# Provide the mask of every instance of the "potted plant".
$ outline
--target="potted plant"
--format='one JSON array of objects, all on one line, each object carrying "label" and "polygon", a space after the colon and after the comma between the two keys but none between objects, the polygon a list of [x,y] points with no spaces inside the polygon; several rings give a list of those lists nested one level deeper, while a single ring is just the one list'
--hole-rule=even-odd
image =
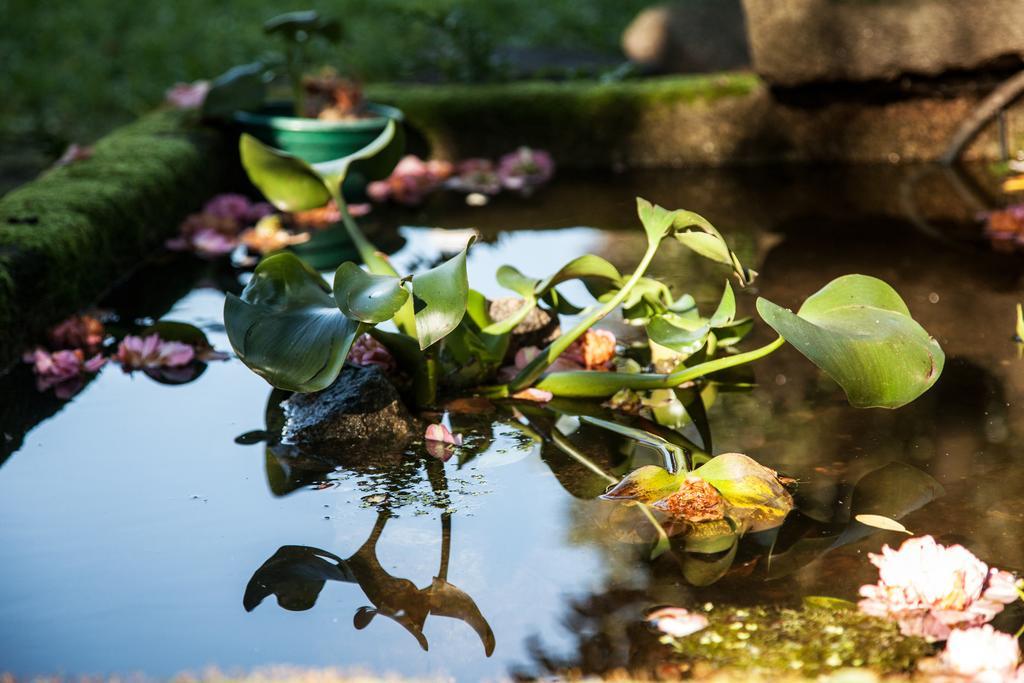
[{"label": "potted plant", "polygon": [[[343,77],[331,70],[310,74],[307,65],[307,48],[311,41],[318,39],[334,43],[342,37],[341,25],[336,21],[311,10],[285,13],[264,22],[264,32],[285,42],[284,58],[234,67],[213,82],[201,109],[204,117],[231,121],[244,132],[275,148],[283,150],[312,164],[348,156],[365,147],[381,135],[390,120],[400,124],[404,121],[403,113],[396,108],[365,101],[358,81]],[[349,195],[362,193],[367,182],[387,177],[404,152],[404,135],[399,125],[389,146],[373,158],[350,168],[344,190]],[[267,85],[285,75],[291,90],[291,101],[267,100]]]}]

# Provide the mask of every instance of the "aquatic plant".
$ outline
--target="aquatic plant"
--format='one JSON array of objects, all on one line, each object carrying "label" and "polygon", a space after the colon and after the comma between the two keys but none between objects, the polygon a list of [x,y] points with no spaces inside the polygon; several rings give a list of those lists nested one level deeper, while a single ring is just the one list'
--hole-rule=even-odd
[{"label": "aquatic plant", "polygon": [[37,390],[46,391],[53,388],[58,398],[69,399],[83,387],[83,376],[96,374],[107,361],[100,353],[87,358],[82,349],[69,349],[49,351],[39,346],[35,349],[24,354],[23,361],[32,366],[36,379]]},{"label": "aquatic plant", "polygon": [[[623,274],[609,262],[592,254],[576,258],[546,278],[531,277],[507,265],[497,272],[498,282],[522,299],[512,315],[500,320],[492,320],[485,297],[469,286],[465,263],[472,239],[458,254],[429,270],[401,275],[361,231],[349,212],[340,187],[351,167],[371,161],[395,136],[395,123],[390,121],[382,134],[363,150],[333,161],[310,164],[243,134],[240,143],[241,159],[252,181],[279,211],[304,211],[335,202],[345,229],[366,267],[346,261],[336,271],[333,288],[295,255],[284,251],[262,260],[240,297],[229,294],[225,307],[226,328],[235,351],[248,366],[278,388],[303,392],[322,390],[335,380],[356,337],[367,332],[389,349],[403,370],[414,380],[416,404],[434,404],[442,377],[448,389],[465,390],[500,398],[533,387],[561,397],[607,399],[624,388],[639,392],[676,388],[765,357],[787,341],[839,383],[853,406],[895,408],[910,402],[935,383],[945,361],[941,348],[913,318],[897,292],[880,280],[859,274],[837,278],[809,298],[796,313],[759,297],[757,312],[780,336],[763,347],[740,353],[734,348],[751,329],[752,320],[737,317],[735,293],[727,282],[714,313],[703,316],[690,295],[674,296],[664,284],[644,275],[664,239],[674,239],[699,255],[727,266],[742,286],[752,282],[756,274],[743,266],[722,235],[705,218],[685,210],[671,211],[638,198],[638,215],[647,237],[647,249],[633,273]],[[674,366],[670,372],[551,371],[551,366],[598,322],[620,307],[625,320],[644,327],[651,344],[673,352]],[[495,383],[515,327],[538,307],[554,317],[561,313],[579,313],[579,321],[548,344],[507,382]],[[582,280],[596,301],[583,309],[566,300],[558,286],[570,280]],[[382,323],[393,323],[396,332],[379,328]]]},{"label": "aquatic plant", "polygon": [[120,342],[115,358],[125,371],[167,367],[178,367],[186,365],[194,359],[195,353],[193,347],[181,342],[164,340],[156,333],[145,336],[128,335]]},{"label": "aquatic plant", "polygon": [[880,554],[869,554],[870,561],[879,569],[879,582],[861,587],[860,611],[871,615],[890,618],[898,622],[903,633],[935,641],[948,639],[953,629],[979,626],[992,620],[1004,607],[1018,599],[1017,579],[1011,574],[988,566],[961,545],[945,546],[939,544],[930,536],[907,539],[897,551],[886,545]]}]

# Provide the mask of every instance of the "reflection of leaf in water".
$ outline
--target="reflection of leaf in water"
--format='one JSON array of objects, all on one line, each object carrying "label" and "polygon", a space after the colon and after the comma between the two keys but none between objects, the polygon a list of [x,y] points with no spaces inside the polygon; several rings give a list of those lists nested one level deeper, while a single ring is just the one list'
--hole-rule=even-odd
[{"label": "reflection of leaf in water", "polygon": [[[944,494],[944,489],[936,480],[924,472],[904,463],[892,462],[861,477],[854,486],[849,496],[849,508],[845,508],[842,503],[844,497],[838,491],[836,505],[840,508],[832,524],[826,525],[799,514],[789,516],[779,534],[779,538],[793,537],[789,530],[797,528],[796,540],[777,551],[778,542],[768,555],[767,578],[774,579],[786,576],[835,549],[860,540],[880,530],[856,521],[857,517],[863,515],[881,516],[894,520],[898,520]],[[836,523],[844,525],[836,531]]]},{"label": "reflection of leaf in water", "polygon": [[344,559],[325,551],[305,546],[283,546],[256,571],[247,586],[243,600],[246,611],[253,611],[268,595],[275,594],[280,606],[293,611],[307,610],[313,607],[326,582],[330,580],[357,584],[374,607],[359,607],[352,620],[357,629],[367,628],[376,615],[383,615],[404,627],[425,651],[429,648],[423,630],[427,617],[433,614],[464,621],[479,635],[487,656],[491,655],[495,646],[495,637],[489,625],[470,596],[446,580],[450,530],[443,516],[443,542],[441,576],[434,578],[428,587],[420,589],[410,580],[393,576],[382,567],[376,555],[376,546],[388,519],[388,515],[381,514],[366,542],[350,558]]}]

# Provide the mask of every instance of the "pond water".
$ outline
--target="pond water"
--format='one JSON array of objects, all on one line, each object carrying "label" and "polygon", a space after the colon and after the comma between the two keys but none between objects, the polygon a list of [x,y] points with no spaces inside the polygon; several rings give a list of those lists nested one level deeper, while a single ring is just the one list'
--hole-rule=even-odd
[{"label": "pond water", "polygon": [[[4,435],[0,459],[0,669],[19,675],[132,673],[165,676],[212,666],[233,672],[271,665],[328,666],[467,680],[540,675],[567,668],[597,673],[651,661],[660,647],[641,621],[647,609],[664,604],[796,604],[808,594],[855,599],[857,587],[876,576],[865,555],[903,537],[850,522],[851,509],[899,516],[907,529],[968,546],[983,559],[1006,570],[1024,571],[1021,442],[1024,432],[1024,360],[1010,339],[1024,260],[994,252],[978,240],[972,218],[985,193],[935,169],[830,169],[566,176],[530,199],[504,197],[474,210],[447,196],[413,212],[379,213],[373,222],[480,229],[484,239],[470,252],[470,281],[487,295],[500,295],[493,272],[503,262],[540,276],[585,251],[601,254],[623,269],[633,266],[644,247],[632,200],[639,193],[670,208],[691,208],[709,217],[762,276],[738,297],[741,312],[752,314],[755,293],[791,307],[837,275],[859,272],[884,278],[902,294],[914,315],[940,342],[948,356],[944,376],[923,398],[898,411],[852,409],[839,388],[790,348],[754,365],[755,388],[706,393],[713,453],[742,452],[798,480],[801,512],[778,533],[703,556],[677,549],[650,561],[650,529],[618,504],[595,499],[608,482],[593,467],[615,477],[657,457],[585,427],[560,431],[562,447],[528,437],[501,405],[451,416],[457,430],[474,434],[466,454],[442,464],[414,443],[405,454],[346,454],[338,467],[287,457],[244,435],[264,428],[271,388],[236,360],[211,363],[195,381],[175,386],[108,367],[69,403],[36,392],[24,367],[3,378],[0,401]],[[226,268],[179,259],[155,262],[103,303],[126,317],[160,317],[194,323],[221,349],[229,348],[220,317],[225,289],[238,289],[238,278]],[[654,273],[707,306],[716,300],[726,273],[670,247],[656,261]],[[404,228],[395,259],[406,266],[427,262],[464,241],[466,234]],[[747,348],[772,338],[762,323]],[[704,440],[692,425],[683,431],[696,445]],[[1001,618],[1020,620],[1017,606]]]}]

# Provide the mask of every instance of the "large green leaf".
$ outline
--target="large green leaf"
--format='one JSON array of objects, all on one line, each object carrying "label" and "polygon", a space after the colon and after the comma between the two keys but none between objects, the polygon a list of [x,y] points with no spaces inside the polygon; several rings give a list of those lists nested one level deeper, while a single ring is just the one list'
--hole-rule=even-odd
[{"label": "large green leaf", "polygon": [[345,262],[337,269],[334,282],[334,295],[339,309],[348,317],[368,324],[377,324],[391,319],[401,308],[409,298],[409,294],[398,277],[386,275],[375,275],[367,272],[353,262]]},{"label": "large green leaf", "polygon": [[262,260],[240,297],[228,294],[224,312],[226,330],[234,351],[246,365],[276,387],[292,391],[309,392],[324,389],[334,381],[340,372],[352,343],[362,327],[359,322],[348,318],[339,310],[328,286],[319,275],[292,253],[282,252]]},{"label": "large green leaf", "polygon": [[381,134],[366,146],[347,156],[311,165],[298,157],[267,146],[249,134],[242,134],[239,145],[242,163],[251,181],[275,207],[283,211],[300,211],[320,207],[340,193],[342,185],[352,163],[370,159],[389,147],[396,134],[395,120],[389,120]]},{"label": "large green leaf", "polygon": [[214,80],[202,104],[201,113],[204,118],[229,118],[235,111],[254,109],[260,106],[264,100],[266,87],[264,79],[266,68],[261,61],[249,64],[241,65],[232,68]]},{"label": "large green leaf", "polygon": [[757,299],[757,309],[764,320],[791,344],[840,384],[852,406],[896,408],[911,402],[932,386],[941,374],[945,358],[940,346],[911,316],[904,302],[890,286],[879,279],[862,275],[848,275],[836,279],[807,299],[796,314],[762,298]]},{"label": "large green leaf", "polygon": [[691,475],[702,478],[718,490],[730,505],[727,515],[742,526],[747,531],[758,531],[780,525],[793,506],[793,498],[780,482],[776,473],[743,454],[727,453],[716,456],[693,471]]},{"label": "large green leaf", "polygon": [[[397,162],[396,153],[400,156],[404,147],[404,141],[399,145],[392,144],[400,130],[395,120],[389,119],[381,133],[372,141],[362,148],[344,157],[336,159],[313,164],[312,168],[333,193],[340,193],[342,184],[350,171],[357,163],[366,166],[369,161],[380,155],[388,157],[385,166],[384,176],[388,174]],[[369,180],[377,179],[381,176],[380,172],[371,172],[367,166],[363,171],[364,176]]]},{"label": "large green leaf", "polygon": [[426,349],[444,337],[457,327],[466,313],[469,294],[468,278],[466,270],[466,259],[472,238],[460,253],[435,268],[413,276],[412,282],[414,302],[416,331],[421,349]]},{"label": "large green leaf", "polygon": [[241,161],[251,181],[276,208],[282,211],[296,212],[321,207],[331,199],[331,193],[315,170],[306,162],[294,156],[265,145],[251,135],[243,133],[239,142]]}]

